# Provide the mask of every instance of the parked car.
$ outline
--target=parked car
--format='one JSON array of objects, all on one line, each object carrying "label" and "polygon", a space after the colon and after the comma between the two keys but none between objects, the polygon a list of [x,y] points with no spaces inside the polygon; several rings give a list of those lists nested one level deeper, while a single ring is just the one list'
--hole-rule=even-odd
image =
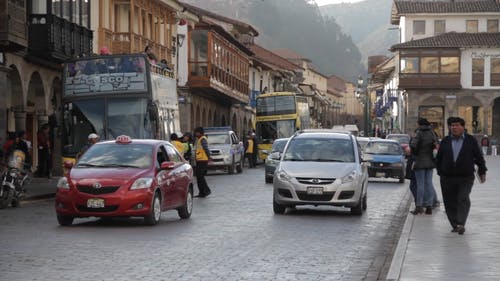
[{"label": "parked car", "polygon": [[[274,174],[276,167],[279,163],[279,159],[274,159],[270,157],[272,155],[268,155],[268,156],[265,161],[265,182],[268,183],[272,183]],[[271,154],[274,153],[278,152],[279,153],[283,152],[283,150],[288,140],[288,138],[280,138],[275,140],[274,139],[271,150]]]},{"label": "parked car", "polygon": [[356,136],[357,141],[359,144],[362,150],[362,152],[363,152],[366,145],[370,140],[372,138],[368,137],[362,137],[358,136],[357,138]]},{"label": "parked car", "polygon": [[386,139],[392,140],[396,140],[400,145],[403,151],[405,152],[408,150],[410,141],[410,135],[406,134],[388,134],[386,137]]},{"label": "parked car", "polygon": [[368,171],[369,177],[386,178],[397,178],[401,184],[405,179],[405,158],[404,153],[399,143],[395,140],[379,139],[368,142],[365,148],[364,160],[368,162]]},{"label": "parked car", "polygon": [[[350,208],[352,214],[361,215],[367,207],[367,196],[368,176],[366,166],[362,161],[360,147],[357,143],[355,136],[349,133],[340,133],[333,130],[306,130],[298,132],[290,138],[281,156],[279,165],[274,175],[273,182],[273,209],[276,214],[283,214],[287,207],[294,207],[298,205],[319,205],[342,206]],[[277,158],[279,153],[274,153],[272,157]]]},{"label": "parked car", "polygon": [[145,224],[154,225],[160,221],[162,211],[176,209],[180,218],[190,218],[193,205],[193,173],[192,169],[170,142],[158,140],[146,140],[132,139],[126,136],[120,136],[114,141],[107,141],[94,144],[82,156],[74,166],[70,162],[64,163],[70,172],[58,181],[55,202],[55,207],[59,224],[64,226],[73,224],[74,217],[144,217]]},{"label": "parked car", "polygon": [[213,170],[224,169],[229,174],[234,174],[236,168],[236,173],[240,173],[243,171],[244,157],[244,146],[235,133],[230,127],[205,127],[204,130],[207,139],[212,161],[208,162],[208,169]]}]

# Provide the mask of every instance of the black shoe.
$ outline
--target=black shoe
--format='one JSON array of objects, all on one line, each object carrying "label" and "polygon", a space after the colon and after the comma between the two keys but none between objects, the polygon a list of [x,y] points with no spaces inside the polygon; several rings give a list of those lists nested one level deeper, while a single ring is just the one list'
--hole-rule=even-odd
[{"label": "black shoe", "polygon": [[457,227],[454,227],[451,231],[452,233],[457,232],[458,232],[458,231]]},{"label": "black shoe", "polygon": [[211,194],[211,190],[207,190],[209,191],[205,194],[205,197],[210,195]]},{"label": "black shoe", "polygon": [[457,228],[456,228],[459,235],[463,235],[465,231],[465,227],[462,225],[457,225]]},{"label": "black shoe", "polygon": [[193,197],[197,198],[204,198],[208,195],[202,194],[198,194]]},{"label": "black shoe", "polygon": [[439,208],[440,206],[440,201],[436,201],[436,203],[435,201],[432,207],[435,208]]},{"label": "black shoe", "polygon": [[430,215],[432,214],[432,208],[433,207],[429,206],[427,208],[426,206],[425,214]]},{"label": "black shoe", "polygon": [[416,208],[412,211],[410,212],[414,215],[417,215],[423,213],[424,211],[423,207],[416,206],[418,207],[414,207]]}]

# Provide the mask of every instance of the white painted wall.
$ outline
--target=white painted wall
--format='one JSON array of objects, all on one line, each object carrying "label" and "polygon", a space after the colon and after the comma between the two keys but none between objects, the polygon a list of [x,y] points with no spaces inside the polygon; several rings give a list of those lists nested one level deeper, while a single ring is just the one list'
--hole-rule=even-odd
[{"label": "white painted wall", "polygon": [[[494,87],[490,86],[490,66],[491,68],[490,59],[493,58],[500,58],[500,49],[490,49],[484,48],[482,49],[471,49],[463,50],[461,54],[461,84],[463,88],[472,89],[500,89],[500,86],[496,86]],[[472,57],[477,58],[484,58],[484,76],[484,86],[480,87],[476,86],[472,87]]]},{"label": "white painted wall", "polygon": [[[400,18],[400,28],[403,30],[401,38],[401,43],[411,40],[415,40],[434,36],[434,20],[445,20],[445,32],[466,32],[466,20],[478,20],[478,32],[487,32],[487,19],[496,19],[500,20],[500,13],[492,13],[484,14],[473,14],[469,15],[465,14],[459,15],[436,14],[430,15],[411,15]],[[413,35],[413,20],[425,20],[425,34],[421,35]]]}]

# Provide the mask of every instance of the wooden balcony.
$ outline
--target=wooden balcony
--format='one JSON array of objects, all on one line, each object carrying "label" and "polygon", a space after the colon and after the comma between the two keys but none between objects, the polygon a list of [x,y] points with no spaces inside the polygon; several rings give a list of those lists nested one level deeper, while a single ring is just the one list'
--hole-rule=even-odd
[{"label": "wooden balcony", "polygon": [[30,15],[29,19],[30,21],[28,49],[29,55],[55,61],[62,62],[76,56],[83,54],[90,55],[92,48],[92,31],[82,26],[77,25],[57,16],[49,15]]},{"label": "wooden balcony", "polygon": [[[26,5],[23,1],[18,1],[0,0],[0,49],[5,50],[14,50],[28,47],[26,20]],[[24,3],[23,6],[19,3]]]},{"label": "wooden balcony", "polygon": [[460,81],[460,73],[445,74],[441,73],[431,74],[419,74],[399,73],[399,87],[406,89],[458,89],[462,88]]},{"label": "wooden balcony", "polygon": [[249,88],[248,81],[240,79],[234,74],[209,63],[191,63],[190,67],[191,71],[188,80],[188,86],[192,88],[197,88],[203,91],[209,95],[225,95],[225,98],[229,100],[233,103],[242,103],[249,104]]},{"label": "wooden balcony", "polygon": [[173,54],[173,49],[155,42],[138,34],[131,32],[114,32],[108,29],[104,28],[98,28],[98,36],[101,46],[107,46],[110,50],[112,54],[122,54],[139,53],[144,52],[145,47],[148,45],[152,47],[155,54],[159,60],[166,59],[170,66],[172,63],[171,59]]}]

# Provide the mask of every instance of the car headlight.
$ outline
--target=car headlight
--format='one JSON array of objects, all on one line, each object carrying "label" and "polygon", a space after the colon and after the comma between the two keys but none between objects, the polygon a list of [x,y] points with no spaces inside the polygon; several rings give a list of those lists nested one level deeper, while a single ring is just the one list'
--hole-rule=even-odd
[{"label": "car headlight", "polygon": [[285,172],[286,171],[280,170],[277,174],[278,179],[282,180],[283,181],[291,181],[292,177]]},{"label": "car headlight", "polygon": [[66,177],[62,177],[58,180],[57,184],[57,188],[65,189],[69,190],[70,188],[68,180]]},{"label": "car headlight", "polygon": [[356,179],[357,175],[357,172],[355,171],[351,171],[350,173],[345,176],[341,178],[341,182],[342,184],[352,182]]},{"label": "car headlight", "polygon": [[130,190],[144,189],[149,188],[151,187],[153,180],[152,178],[138,178],[133,184],[130,188]]},{"label": "car headlight", "polygon": [[266,165],[275,165],[279,162],[276,160],[272,159],[269,157],[267,157],[265,161]]}]

